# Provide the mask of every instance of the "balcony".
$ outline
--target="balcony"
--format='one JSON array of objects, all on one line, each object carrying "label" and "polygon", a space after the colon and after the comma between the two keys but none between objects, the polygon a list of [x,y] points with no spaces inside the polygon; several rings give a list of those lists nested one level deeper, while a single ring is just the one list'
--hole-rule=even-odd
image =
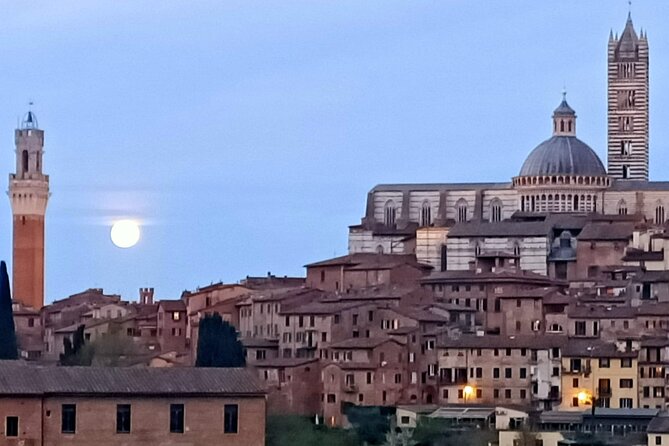
[{"label": "balcony", "polygon": [[441,385],[466,385],[468,381],[467,378],[463,377],[453,379],[446,377],[439,377],[438,380],[438,384]]},{"label": "balcony", "polygon": [[356,384],[348,383],[344,385],[344,392],[349,393],[357,393],[358,391],[358,387]]}]

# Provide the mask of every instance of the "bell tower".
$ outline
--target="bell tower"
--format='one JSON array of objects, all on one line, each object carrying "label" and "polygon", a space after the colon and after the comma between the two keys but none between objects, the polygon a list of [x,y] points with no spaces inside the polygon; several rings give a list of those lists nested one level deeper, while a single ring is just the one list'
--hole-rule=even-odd
[{"label": "bell tower", "polygon": [[49,177],[43,174],[43,159],[44,131],[39,128],[36,116],[30,110],[25,116],[15,134],[16,171],[9,175],[9,195],[13,217],[13,236],[12,289],[14,299],[39,310],[44,304],[45,215],[49,194]]},{"label": "bell tower", "polygon": [[625,27],[620,37],[610,34],[608,46],[608,175],[620,180],[648,180],[649,174],[649,51],[647,37],[643,30],[637,35],[632,22],[631,15],[628,16]]}]

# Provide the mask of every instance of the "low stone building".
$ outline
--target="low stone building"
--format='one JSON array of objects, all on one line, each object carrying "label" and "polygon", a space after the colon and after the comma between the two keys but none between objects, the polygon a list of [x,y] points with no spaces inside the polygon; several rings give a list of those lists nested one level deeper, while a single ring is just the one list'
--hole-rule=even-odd
[{"label": "low stone building", "polygon": [[218,444],[252,446],[263,446],[265,442],[265,391],[251,371],[240,369],[200,368],[102,368],[80,367],[38,367],[11,361],[0,362],[0,418],[5,426],[5,439],[0,443],[30,446],[83,445],[95,444],[100,446],[123,445],[201,445]]}]

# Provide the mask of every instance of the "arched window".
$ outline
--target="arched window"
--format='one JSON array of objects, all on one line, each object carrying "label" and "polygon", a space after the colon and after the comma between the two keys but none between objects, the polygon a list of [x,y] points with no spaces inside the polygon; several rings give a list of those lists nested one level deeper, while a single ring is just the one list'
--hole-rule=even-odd
[{"label": "arched window", "polygon": [[630,170],[629,166],[625,165],[623,165],[622,168],[622,178],[625,179],[629,178],[630,173],[629,169]]},{"label": "arched window", "polygon": [[655,209],[655,223],[658,224],[663,224],[665,221],[665,209],[662,203],[658,201],[658,202]]},{"label": "arched window", "polygon": [[23,150],[22,153],[22,170],[24,173],[28,171],[29,159],[29,155],[27,150]]},{"label": "arched window", "polygon": [[561,120],[560,123],[560,131],[563,132],[564,132],[564,120]]},{"label": "arched window", "polygon": [[384,212],[384,222],[386,226],[391,227],[395,227],[396,215],[396,210],[394,202],[392,200],[388,200],[385,205]]},{"label": "arched window", "polygon": [[466,200],[462,199],[459,199],[456,204],[457,218],[457,222],[466,222],[467,220],[467,204]]},{"label": "arched window", "polygon": [[627,205],[625,201],[626,200],[621,199],[618,203],[617,207],[618,215],[627,215],[628,212]]},{"label": "arched window", "polygon": [[518,257],[519,255],[520,257],[520,246],[518,242],[515,242],[514,245],[514,256]]},{"label": "arched window", "polygon": [[578,211],[579,209],[579,197],[578,195],[574,195],[573,200],[573,209],[574,211]]},{"label": "arched window", "polygon": [[420,217],[420,226],[431,226],[432,224],[431,208],[429,203],[428,201],[424,201],[422,205]]},{"label": "arched window", "polygon": [[490,221],[493,222],[498,222],[502,220],[502,201],[497,198],[496,198],[491,201],[490,210]]},{"label": "arched window", "polygon": [[384,249],[382,245],[378,245],[376,249],[376,253],[378,254],[382,254],[384,253]]},{"label": "arched window", "polygon": [[572,130],[572,122],[570,119],[568,122],[568,131],[571,132]]}]

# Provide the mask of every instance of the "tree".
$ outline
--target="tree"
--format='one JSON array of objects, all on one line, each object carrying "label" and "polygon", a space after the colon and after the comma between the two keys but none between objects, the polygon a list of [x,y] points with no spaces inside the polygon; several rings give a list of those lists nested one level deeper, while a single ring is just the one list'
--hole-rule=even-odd
[{"label": "tree", "polygon": [[266,446],[273,446],[357,446],[362,443],[356,436],[354,431],[350,430],[331,428],[321,425],[316,425],[308,419],[295,415],[280,415],[267,417],[266,430]]},{"label": "tree", "polygon": [[11,294],[6,264],[3,260],[0,264],[0,360],[14,360],[18,359],[18,352],[15,328],[13,316]]},{"label": "tree", "polygon": [[84,356],[90,356],[90,363],[95,366],[117,367],[127,365],[129,359],[138,357],[140,353],[139,349],[133,341],[116,330],[105,334],[96,339],[85,347],[84,352]]},{"label": "tree", "polygon": [[64,352],[60,356],[60,365],[65,366],[71,366],[80,365],[87,366],[91,365],[91,350],[87,347],[84,335],[85,326],[83,324],[78,326],[72,337],[72,340],[66,336],[63,340]]},{"label": "tree", "polygon": [[219,314],[208,314],[199,322],[196,367],[245,367],[244,349],[237,336],[236,329],[230,324],[222,319]]}]

